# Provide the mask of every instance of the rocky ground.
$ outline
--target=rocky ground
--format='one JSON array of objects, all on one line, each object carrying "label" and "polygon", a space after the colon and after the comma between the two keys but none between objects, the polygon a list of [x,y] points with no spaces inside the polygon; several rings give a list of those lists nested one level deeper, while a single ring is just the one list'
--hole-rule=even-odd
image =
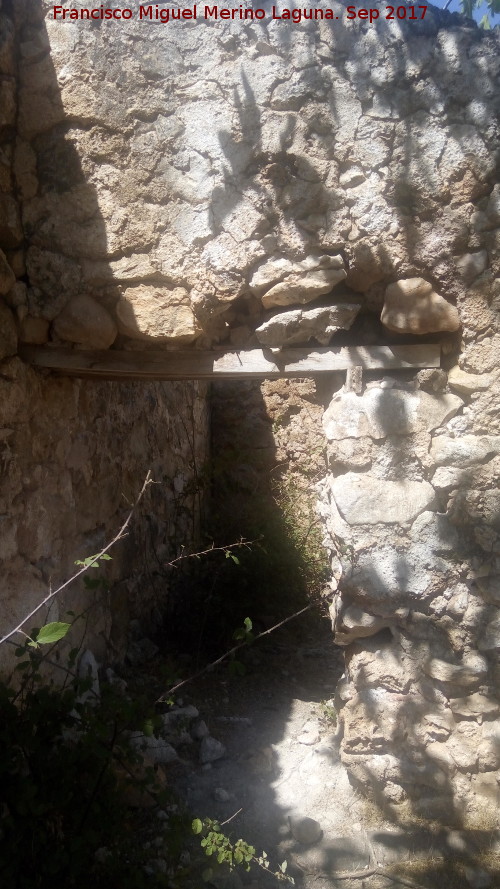
[{"label": "rocky ground", "polygon": [[[484,889],[500,885],[499,872],[494,866],[499,838],[490,833],[438,829],[422,823],[402,826],[384,819],[384,814],[369,808],[352,787],[339,758],[339,736],[333,705],[336,684],[342,671],[342,652],[332,644],[329,622],[310,619],[300,633],[298,626],[284,629],[249,648],[244,657],[246,674],[234,676],[226,665],[185,686],[175,708],[166,718],[166,726],[176,722],[171,713],[178,713],[177,729],[166,732],[178,755],[167,767],[168,781],[192,818],[215,818],[234,842],[240,837],[268,855],[272,872],[286,859],[288,873],[302,889],[326,889],[330,887],[385,889],[390,886],[437,887]],[[192,846],[182,851],[180,860],[186,867],[186,885],[214,886],[218,889],[263,889],[279,885],[276,877],[255,866],[248,875],[243,869],[229,873],[210,858],[198,860],[198,838],[194,838]]]}]

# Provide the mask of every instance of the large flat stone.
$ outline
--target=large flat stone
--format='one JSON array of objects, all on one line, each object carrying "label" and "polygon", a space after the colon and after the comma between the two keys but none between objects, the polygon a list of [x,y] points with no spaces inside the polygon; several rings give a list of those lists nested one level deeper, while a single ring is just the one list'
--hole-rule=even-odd
[{"label": "large flat stone", "polygon": [[479,655],[468,657],[468,660],[461,664],[455,665],[437,658],[432,658],[423,663],[422,668],[425,674],[445,684],[456,687],[460,690],[471,689],[475,689],[486,676],[488,669],[488,664],[485,658]]},{"label": "large flat stone", "polygon": [[404,435],[433,430],[454,415],[462,407],[463,402],[458,396],[446,394],[435,396],[421,390],[410,391],[377,387],[369,389],[362,396],[351,392],[341,392],[335,396],[323,417],[323,424],[327,438],[332,441],[346,438],[359,438],[368,436],[374,439],[381,439],[391,435]]},{"label": "large flat stone", "polygon": [[487,457],[500,453],[500,436],[477,436],[471,434],[453,438],[446,436],[441,436],[433,440],[430,451],[431,458],[437,465],[456,466],[461,468],[485,461]]},{"label": "large flat stone", "polygon": [[406,523],[414,520],[419,514],[433,505],[435,496],[434,490],[429,483],[406,480],[396,482],[375,478],[367,474],[359,474],[350,472],[335,479],[332,485],[332,490],[335,501],[342,516],[349,524]]},{"label": "large flat stone", "polygon": [[306,343],[313,338],[323,345],[328,345],[333,335],[341,329],[349,329],[362,306],[358,303],[341,303],[336,305],[305,310],[298,309],[286,312],[279,313],[256,329],[257,338],[263,345],[271,347],[280,347],[293,344]]},{"label": "large flat stone", "polygon": [[305,304],[328,292],[338,283],[347,277],[342,256],[309,256],[300,261],[293,261],[286,258],[273,258],[257,269],[250,281],[250,287],[255,294],[261,296],[263,307],[268,308],[280,306]]}]

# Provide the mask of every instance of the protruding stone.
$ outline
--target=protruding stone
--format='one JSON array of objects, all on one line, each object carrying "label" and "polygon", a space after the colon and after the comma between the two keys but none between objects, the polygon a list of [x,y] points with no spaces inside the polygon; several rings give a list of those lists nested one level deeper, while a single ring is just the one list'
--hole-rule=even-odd
[{"label": "protruding stone", "polygon": [[434,291],[432,285],[421,278],[410,278],[398,281],[388,286],[386,290],[384,305],[381,316],[382,323],[390,330],[401,333],[424,334],[443,331],[456,331],[460,325],[460,318],[457,309],[449,303],[440,295]]},{"label": "protruding stone", "polygon": [[187,290],[179,287],[172,290],[163,287],[143,285],[126,289],[117,304],[117,314],[121,332],[132,338],[143,340],[173,341],[181,343],[189,343],[195,340],[201,332],[189,303]]},{"label": "protruding stone", "polygon": [[90,296],[82,295],[73,298],[53,322],[53,331],[60,339],[97,349],[107,349],[114,341],[117,334],[116,324],[106,309]]},{"label": "protruding stone", "polygon": [[432,658],[422,664],[424,673],[434,679],[447,684],[453,685],[460,689],[464,689],[477,687],[487,674],[488,666],[486,659],[479,655],[471,656],[464,664],[455,665],[437,658]]},{"label": "protruding stone", "polygon": [[477,692],[466,697],[450,699],[450,707],[455,717],[467,719],[481,719],[500,714],[500,703],[497,699],[489,697]]},{"label": "protruding stone", "polygon": [[489,388],[492,383],[492,375],[488,374],[471,374],[464,371],[457,365],[448,372],[448,383],[451,388],[463,394],[468,395],[477,391],[483,391]]},{"label": "protruding stone", "polygon": [[333,306],[304,310],[298,309],[276,315],[256,329],[256,334],[259,342],[266,346],[277,347],[300,343],[306,343],[313,338],[323,345],[327,345],[335,333],[342,329],[349,329],[362,305],[353,303],[343,303]]},{"label": "protruding stone", "polygon": [[350,472],[335,479],[332,485],[332,492],[339,510],[346,522],[350,525],[388,523],[404,523],[412,521],[423,511],[432,507],[435,497],[435,491],[429,483],[406,480],[395,482],[373,477],[369,475]]},{"label": "protruding stone", "polygon": [[354,605],[350,605],[341,614],[335,632],[334,640],[336,644],[344,646],[349,644],[356,639],[369,637],[374,635],[390,623],[385,619],[371,614],[365,611],[358,606]]},{"label": "protruding stone", "polygon": [[455,466],[462,468],[484,462],[486,458],[500,453],[500,436],[487,436],[463,435],[457,438],[451,438],[447,436],[439,436],[433,440],[430,451],[430,457],[436,465]]},{"label": "protruding stone", "polygon": [[256,295],[260,295],[265,308],[288,305],[305,304],[330,291],[335,285],[346,277],[343,259],[339,254],[335,256],[310,256],[301,261],[297,262],[284,258],[271,259],[257,270],[250,281],[250,288]]},{"label": "protruding stone", "polygon": [[464,404],[458,396],[446,394],[438,397],[420,390],[410,391],[395,389],[372,388],[360,396],[352,392],[342,392],[335,395],[323,418],[323,424],[327,438],[331,441],[369,436],[374,439],[381,439],[391,435],[407,435],[425,431],[430,431],[439,426],[455,414]]}]

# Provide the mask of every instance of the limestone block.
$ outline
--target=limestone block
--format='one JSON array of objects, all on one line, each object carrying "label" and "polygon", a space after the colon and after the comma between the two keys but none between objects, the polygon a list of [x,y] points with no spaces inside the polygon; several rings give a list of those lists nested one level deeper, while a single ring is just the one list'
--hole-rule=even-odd
[{"label": "limestone block", "polygon": [[386,290],[384,305],[381,316],[381,321],[388,329],[402,333],[424,334],[442,331],[456,331],[460,325],[460,319],[457,309],[446,301],[443,297],[433,290],[432,285],[421,278],[410,278],[400,280],[388,286]]},{"label": "limestone block", "polygon": [[437,658],[432,658],[425,661],[422,668],[425,673],[432,678],[456,688],[460,697],[460,690],[477,687],[487,674],[488,666],[486,659],[479,655],[471,655],[464,663],[456,665]]},{"label": "limestone block", "polygon": [[271,308],[277,306],[300,304],[304,304],[312,301],[318,297],[329,292],[336,284],[345,278],[345,271],[341,269],[321,269],[304,275],[298,274],[289,275],[285,281],[277,284],[263,295],[262,301],[264,308]]},{"label": "limestone block", "polygon": [[341,329],[349,329],[360,309],[360,304],[342,303],[334,306],[303,310],[298,309],[276,315],[256,329],[256,334],[260,343],[266,346],[277,347],[299,343],[306,343],[313,338],[323,345],[328,345],[333,335]]},{"label": "limestone block", "polygon": [[117,304],[117,315],[121,332],[133,338],[142,340],[175,341],[181,343],[192,343],[201,332],[190,305],[187,291],[180,287],[170,290],[164,287],[140,285],[126,289]]},{"label": "limestone block", "polygon": [[428,744],[425,749],[426,756],[437,763],[442,768],[447,772],[451,774],[455,773],[457,769],[457,765],[450,751],[448,744],[436,741]]},{"label": "limestone block", "polygon": [[54,333],[61,339],[80,344],[88,348],[107,349],[114,341],[117,334],[116,324],[107,310],[91,297],[86,295],[73,297],[53,323]]},{"label": "limestone block", "polygon": [[309,256],[297,263],[284,257],[272,258],[257,269],[250,281],[250,288],[254,294],[261,297],[265,308],[284,305],[303,304],[311,301],[317,297],[330,291],[334,285],[346,277],[343,259],[339,256]]},{"label": "limestone block", "polygon": [[[352,681],[352,688],[359,689],[369,687],[382,688],[389,692],[403,694],[407,693],[411,683],[417,679],[419,674],[419,667],[418,663],[406,657],[394,645],[380,644],[376,638],[372,638],[363,643],[355,652],[350,655],[349,664],[349,674]],[[389,696],[388,701],[393,700]]]},{"label": "limestone block", "polygon": [[493,377],[491,374],[471,374],[461,370],[459,366],[455,365],[448,373],[448,382],[450,387],[462,394],[468,395],[474,392],[486,390],[492,385]]},{"label": "limestone block", "polygon": [[465,467],[484,462],[488,457],[500,453],[500,436],[477,436],[470,433],[456,438],[452,438],[448,436],[440,436],[433,439],[430,451],[430,456],[434,463],[438,465]]},{"label": "limestone block", "polygon": [[341,392],[335,395],[323,418],[323,426],[327,437],[330,441],[368,436],[374,439],[382,439],[392,435],[407,435],[435,429],[455,414],[464,404],[458,396],[446,394],[435,396],[421,390],[407,391],[399,389],[371,388],[361,395],[351,392]]},{"label": "limestone block", "polygon": [[93,286],[107,284],[114,281],[124,282],[129,284],[133,282],[139,283],[159,276],[159,265],[153,265],[149,254],[136,253],[117,260],[101,261],[82,260],[81,265],[82,276],[84,280]]},{"label": "limestone block", "polygon": [[475,253],[469,253],[465,254],[456,260],[456,264],[459,272],[462,278],[466,284],[470,284],[485,271],[488,265],[488,254],[486,250],[482,250]]},{"label": "limestone block", "polygon": [[480,719],[497,715],[500,711],[500,703],[496,698],[477,692],[465,697],[450,699],[450,707],[453,713],[456,718],[471,719]]},{"label": "limestone block", "polygon": [[332,485],[332,490],[338,509],[345,520],[349,525],[386,523],[403,523],[412,521],[422,512],[433,505],[435,497],[434,489],[429,483],[406,480],[395,482],[374,478],[367,474],[359,474],[350,472],[335,479]]},{"label": "limestone block", "polygon": [[[411,528],[410,535],[422,548],[427,547],[431,553],[450,553],[455,554],[459,543],[458,534],[455,527],[450,523],[445,515],[429,512],[425,512],[417,517]],[[433,563],[432,559],[426,561]]]},{"label": "limestone block", "polygon": [[372,636],[388,625],[388,620],[371,614],[358,606],[354,605],[350,605],[342,612],[335,629],[334,640],[336,644],[344,646],[349,644],[359,638],[364,638]]},{"label": "limestone block", "polygon": [[15,285],[15,276],[10,266],[4,253],[0,249],[0,295],[6,294]]},{"label": "limestone block", "polygon": [[15,355],[17,351],[17,332],[15,322],[11,310],[0,300],[0,360]]}]

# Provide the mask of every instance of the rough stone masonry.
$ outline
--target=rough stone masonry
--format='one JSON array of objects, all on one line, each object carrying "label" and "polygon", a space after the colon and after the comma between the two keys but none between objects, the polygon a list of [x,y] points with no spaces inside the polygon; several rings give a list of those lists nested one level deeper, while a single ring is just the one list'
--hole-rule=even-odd
[{"label": "rough stone masonry", "polygon": [[[496,692],[500,643],[500,534],[498,376],[500,337],[499,35],[430,6],[416,19],[406,3],[396,16],[378,1],[379,17],[348,17],[345,6],[332,1],[335,19],[170,20],[142,19],[89,21],[54,15],[52,2],[2,2],[1,81],[4,143],[0,240],[3,246],[1,348],[6,359],[14,354],[17,343],[73,344],[75,348],[280,347],[287,344],[413,342],[424,336],[443,341],[443,370],[364,381],[362,392],[337,391],[323,418],[330,465],[321,488],[321,507],[331,554],[335,640],[346,647],[346,679],[338,693],[344,730],[342,755],[355,781],[384,804],[450,819],[470,818],[497,804],[500,773],[500,706]],[[12,62],[12,29],[17,29],[19,68]]]}]

